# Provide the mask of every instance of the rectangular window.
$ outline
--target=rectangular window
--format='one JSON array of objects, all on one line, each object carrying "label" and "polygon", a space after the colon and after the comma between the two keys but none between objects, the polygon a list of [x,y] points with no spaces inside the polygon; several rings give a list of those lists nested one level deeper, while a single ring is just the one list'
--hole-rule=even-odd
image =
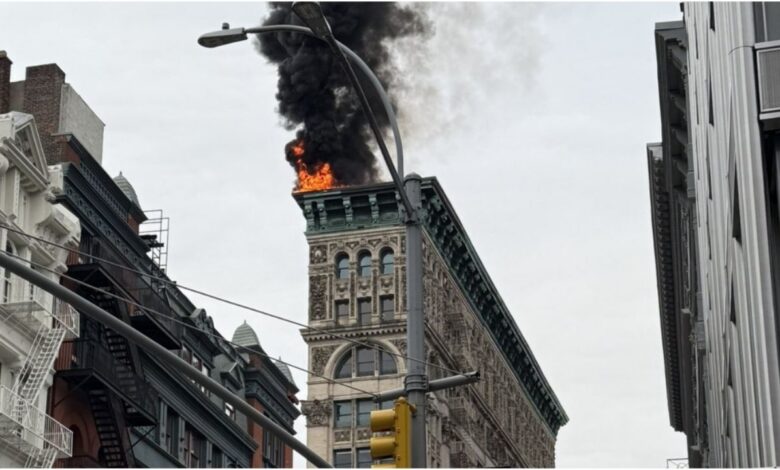
[{"label": "rectangular window", "polygon": [[394,296],[385,296],[381,297],[380,296],[381,316],[382,321],[389,321],[393,320],[395,308],[394,300]]},{"label": "rectangular window", "polygon": [[363,348],[357,348],[357,376],[373,376],[375,369],[374,360],[375,352],[373,349]]},{"label": "rectangular window", "polygon": [[380,354],[380,374],[393,374],[397,372],[395,361],[392,355],[382,351],[378,354]]},{"label": "rectangular window", "polygon": [[235,409],[233,405],[232,404],[228,402],[224,402],[224,409],[226,416],[235,421],[236,415]]},{"label": "rectangular window", "polygon": [[356,427],[369,427],[370,423],[370,413],[374,408],[374,404],[373,400],[357,400],[357,413],[356,420],[357,418]]},{"label": "rectangular window", "polygon": [[185,346],[182,346],[181,352],[180,354],[182,359],[189,363],[193,362],[192,361],[192,354],[189,349]]},{"label": "rectangular window", "polygon": [[357,463],[356,468],[371,468],[372,460],[370,452],[370,448],[358,448],[357,451]]},{"label": "rectangular window", "polygon": [[346,300],[340,300],[335,302],[336,320],[341,324],[348,322],[349,316],[349,302]]},{"label": "rectangular window", "polygon": [[202,436],[190,426],[186,425],[185,429],[184,450],[185,466],[191,468],[199,468],[201,465],[201,460],[203,444],[204,442]]},{"label": "rectangular window", "polygon": [[352,427],[352,405],[351,401],[343,401],[334,403],[335,411],[335,422],[334,426],[338,428],[345,427]]},{"label": "rectangular window", "polygon": [[167,432],[165,446],[168,451],[173,457],[178,459],[179,453],[179,418],[178,414],[170,408],[167,408],[167,417],[166,422]]},{"label": "rectangular window", "polygon": [[223,455],[221,450],[217,446],[212,445],[212,449],[211,468],[223,468]]},{"label": "rectangular window", "polygon": [[352,459],[351,450],[335,450],[333,464],[334,468],[352,468]]},{"label": "rectangular window", "polygon": [[359,325],[369,325],[371,322],[371,299],[359,299],[358,303]]},{"label": "rectangular window", "polygon": [[392,409],[394,406],[395,401],[393,400],[385,400],[380,403],[376,404],[377,408],[381,410]]}]

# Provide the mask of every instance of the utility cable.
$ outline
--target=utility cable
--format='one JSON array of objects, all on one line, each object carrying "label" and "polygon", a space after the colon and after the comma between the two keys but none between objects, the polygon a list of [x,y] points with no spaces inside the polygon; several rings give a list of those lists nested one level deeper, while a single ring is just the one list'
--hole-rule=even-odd
[{"label": "utility cable", "polygon": [[[165,277],[155,276],[137,269],[114,262],[98,256],[80,251],[27,233],[4,224],[0,222],[0,227],[34,240],[60,248],[79,255],[100,261],[112,266],[137,274],[146,278],[164,283],[235,307],[256,313],[306,329],[310,330],[352,343],[364,347],[382,352],[403,359],[449,372],[456,375],[462,375],[464,372],[422,360],[410,358],[402,354],[396,353],[376,344],[354,339],[320,328],[314,327],[246,305],[180,284]],[[150,263],[154,262],[149,258]]]},{"label": "utility cable", "polygon": [[218,334],[208,332],[161,312],[146,307],[132,300],[109,291],[89,284],[66,274],[61,274],[55,270],[41,264],[33,262],[17,255],[5,252],[10,257],[15,258],[28,263],[37,268],[42,269],[62,277],[78,284],[136,307],[140,308],[148,313],[160,316],[211,337],[218,338],[238,349],[244,350],[249,353],[260,355],[269,359],[277,361],[292,368],[308,373],[336,385],[340,385],[371,396],[376,397],[377,394],[343,383],[301,367],[272,357],[267,354],[235,343],[226,339]]}]

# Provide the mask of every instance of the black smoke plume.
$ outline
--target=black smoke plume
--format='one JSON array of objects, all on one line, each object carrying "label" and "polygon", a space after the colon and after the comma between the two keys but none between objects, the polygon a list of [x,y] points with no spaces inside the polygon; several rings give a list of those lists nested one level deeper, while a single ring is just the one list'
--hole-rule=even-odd
[{"label": "black smoke plume", "polygon": [[[273,63],[278,65],[278,109],[288,130],[298,129],[296,136],[285,148],[287,160],[294,166],[293,146],[302,139],[305,151],[303,161],[310,169],[326,162],[330,164],[335,178],[342,184],[351,185],[372,182],[378,177],[375,157],[371,150],[373,138],[357,97],[350,85],[348,78],[326,44],[321,40],[295,33],[258,34],[258,50]],[[390,54],[395,39],[417,35],[423,37],[430,27],[427,18],[412,6],[403,6],[387,2],[349,3],[322,3],[321,6],[336,38],[357,53],[375,73],[392,98],[393,84],[402,80],[395,73]],[[293,12],[289,2],[273,2],[263,25],[286,24],[303,25]],[[381,102],[368,81],[361,77],[361,82],[382,127],[385,131],[388,125]]]}]

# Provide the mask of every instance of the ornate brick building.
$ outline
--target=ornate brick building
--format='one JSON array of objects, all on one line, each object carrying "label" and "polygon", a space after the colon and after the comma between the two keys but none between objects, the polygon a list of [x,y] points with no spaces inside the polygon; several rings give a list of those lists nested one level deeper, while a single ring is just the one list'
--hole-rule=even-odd
[{"label": "ornate brick building", "polygon": [[[390,183],[294,195],[306,218],[310,257],[309,325],[318,329],[301,331],[309,347],[309,367],[315,373],[335,380],[330,381],[309,375],[308,398],[302,405],[308,428],[307,444],[338,467],[370,467],[368,418],[375,406],[370,396],[347,387],[354,387],[372,393],[403,387],[406,348],[405,315],[406,309],[405,234],[395,190]],[[432,467],[475,467],[479,466],[554,467],[556,434],[568,419],[512,317],[497,292],[449,201],[435,178],[423,179],[424,300],[426,319],[426,353],[430,380],[452,374],[447,369],[462,371],[480,370],[482,379],[478,384],[428,394],[428,465]],[[384,351],[369,348],[326,334],[330,332],[382,347]]]}]

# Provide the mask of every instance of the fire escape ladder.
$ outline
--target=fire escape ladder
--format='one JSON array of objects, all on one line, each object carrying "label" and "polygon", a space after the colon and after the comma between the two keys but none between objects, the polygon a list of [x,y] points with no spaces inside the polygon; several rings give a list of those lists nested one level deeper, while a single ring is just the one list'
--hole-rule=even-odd
[{"label": "fire escape ladder", "polygon": [[[117,367],[118,385],[120,389],[126,392],[128,396],[134,399],[140,399],[141,392],[138,388],[139,373],[138,375],[133,367],[135,356],[132,350],[133,346],[124,337],[109,329],[105,329],[105,334],[106,342],[109,350],[114,357],[117,363]],[[124,401],[125,413],[132,414],[138,411],[129,403]]]},{"label": "fire escape ladder", "polygon": [[30,453],[25,463],[25,468],[52,468],[53,464],[57,457],[57,449],[52,447],[44,447],[42,448],[36,448],[32,451]]},{"label": "fire escape ladder", "polygon": [[32,403],[36,402],[44,381],[52,368],[66,333],[65,328],[49,328],[41,325],[34,339],[30,352],[16,378],[13,389],[16,394]]},{"label": "fire escape ladder", "polygon": [[89,390],[88,394],[94,421],[101,445],[106,467],[112,468],[135,467],[134,458],[132,454],[128,429],[124,421],[124,414],[118,399],[105,388]]}]

